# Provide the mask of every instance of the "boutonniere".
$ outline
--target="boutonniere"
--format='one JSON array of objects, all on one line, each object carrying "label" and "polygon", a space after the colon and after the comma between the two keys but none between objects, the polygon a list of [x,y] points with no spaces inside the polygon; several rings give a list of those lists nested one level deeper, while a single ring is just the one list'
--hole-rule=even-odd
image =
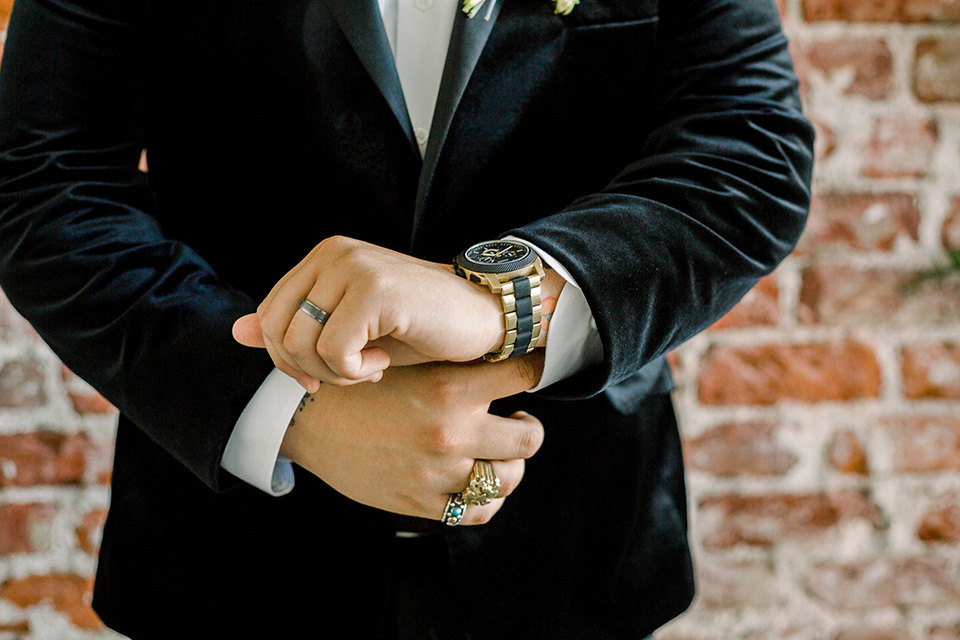
[{"label": "boutonniere", "polygon": [[[551,0],[554,5],[554,13],[566,15],[570,14],[576,5],[579,4],[580,0]],[[473,18],[484,4],[486,0],[463,0],[463,11],[467,14],[469,18]],[[496,4],[498,0],[489,0],[490,3],[484,19],[489,20]]]}]

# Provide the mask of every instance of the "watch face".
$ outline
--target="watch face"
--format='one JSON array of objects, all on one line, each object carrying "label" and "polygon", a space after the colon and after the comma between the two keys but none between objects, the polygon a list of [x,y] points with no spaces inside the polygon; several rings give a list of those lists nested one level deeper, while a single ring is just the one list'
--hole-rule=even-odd
[{"label": "watch face", "polygon": [[524,244],[507,240],[480,243],[466,250],[462,256],[468,266],[482,272],[502,272],[517,269],[532,263],[536,257],[530,247]]}]

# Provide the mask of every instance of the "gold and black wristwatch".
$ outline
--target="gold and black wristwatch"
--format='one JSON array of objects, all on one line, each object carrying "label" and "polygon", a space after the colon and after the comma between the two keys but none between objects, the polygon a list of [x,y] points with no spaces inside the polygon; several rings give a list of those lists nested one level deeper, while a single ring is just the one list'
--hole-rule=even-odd
[{"label": "gold and black wristwatch", "polygon": [[478,243],[465,250],[454,259],[456,274],[478,285],[484,285],[500,296],[503,309],[505,337],[502,346],[496,351],[483,355],[487,361],[495,362],[526,354],[534,349],[540,336],[541,324],[541,282],[545,273],[539,256],[526,244],[509,240],[497,240]]}]

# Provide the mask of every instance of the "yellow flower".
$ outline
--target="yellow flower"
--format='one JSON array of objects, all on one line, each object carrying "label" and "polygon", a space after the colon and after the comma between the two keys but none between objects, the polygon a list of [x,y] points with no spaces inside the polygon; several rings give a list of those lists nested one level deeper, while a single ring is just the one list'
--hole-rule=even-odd
[{"label": "yellow flower", "polygon": [[463,12],[467,14],[469,18],[473,18],[482,6],[485,0],[464,0],[463,5]]},{"label": "yellow flower", "polygon": [[[554,0],[554,10],[555,14],[569,15],[577,4],[579,4],[580,0]],[[463,12],[467,14],[469,18],[473,18],[479,11],[485,2],[485,0],[463,0]],[[489,20],[496,4],[497,0],[491,0],[490,6],[486,14],[485,19]]]}]

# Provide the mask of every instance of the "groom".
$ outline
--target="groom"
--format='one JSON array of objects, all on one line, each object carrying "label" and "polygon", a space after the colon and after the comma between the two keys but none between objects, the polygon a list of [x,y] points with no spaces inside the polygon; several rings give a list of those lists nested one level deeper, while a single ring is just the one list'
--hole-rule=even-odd
[{"label": "groom", "polygon": [[[310,0],[161,3],[150,0],[16,0],[0,69],[0,287],[61,358],[120,408],[111,511],[104,533],[94,606],[108,625],[134,638],[283,636],[306,633],[326,637],[637,638],[683,611],[693,595],[681,458],[664,354],[717,319],[790,251],[802,228],[808,205],[812,133],[804,118],[776,9],[766,0],[583,0],[566,16],[545,0],[488,0],[473,19],[457,11],[432,21],[441,1]],[[467,360],[505,352],[503,294],[455,274],[449,259],[475,245],[510,236],[546,262],[539,302],[556,297],[556,313],[537,339],[512,337],[531,354],[491,363]],[[474,460],[491,460],[504,481],[496,503],[467,506],[459,527],[438,525],[451,497],[464,489]],[[330,315],[322,324],[299,309],[303,299]],[[356,318],[364,320],[373,344],[356,345]],[[142,148],[149,152],[150,176],[135,169]]]}]

